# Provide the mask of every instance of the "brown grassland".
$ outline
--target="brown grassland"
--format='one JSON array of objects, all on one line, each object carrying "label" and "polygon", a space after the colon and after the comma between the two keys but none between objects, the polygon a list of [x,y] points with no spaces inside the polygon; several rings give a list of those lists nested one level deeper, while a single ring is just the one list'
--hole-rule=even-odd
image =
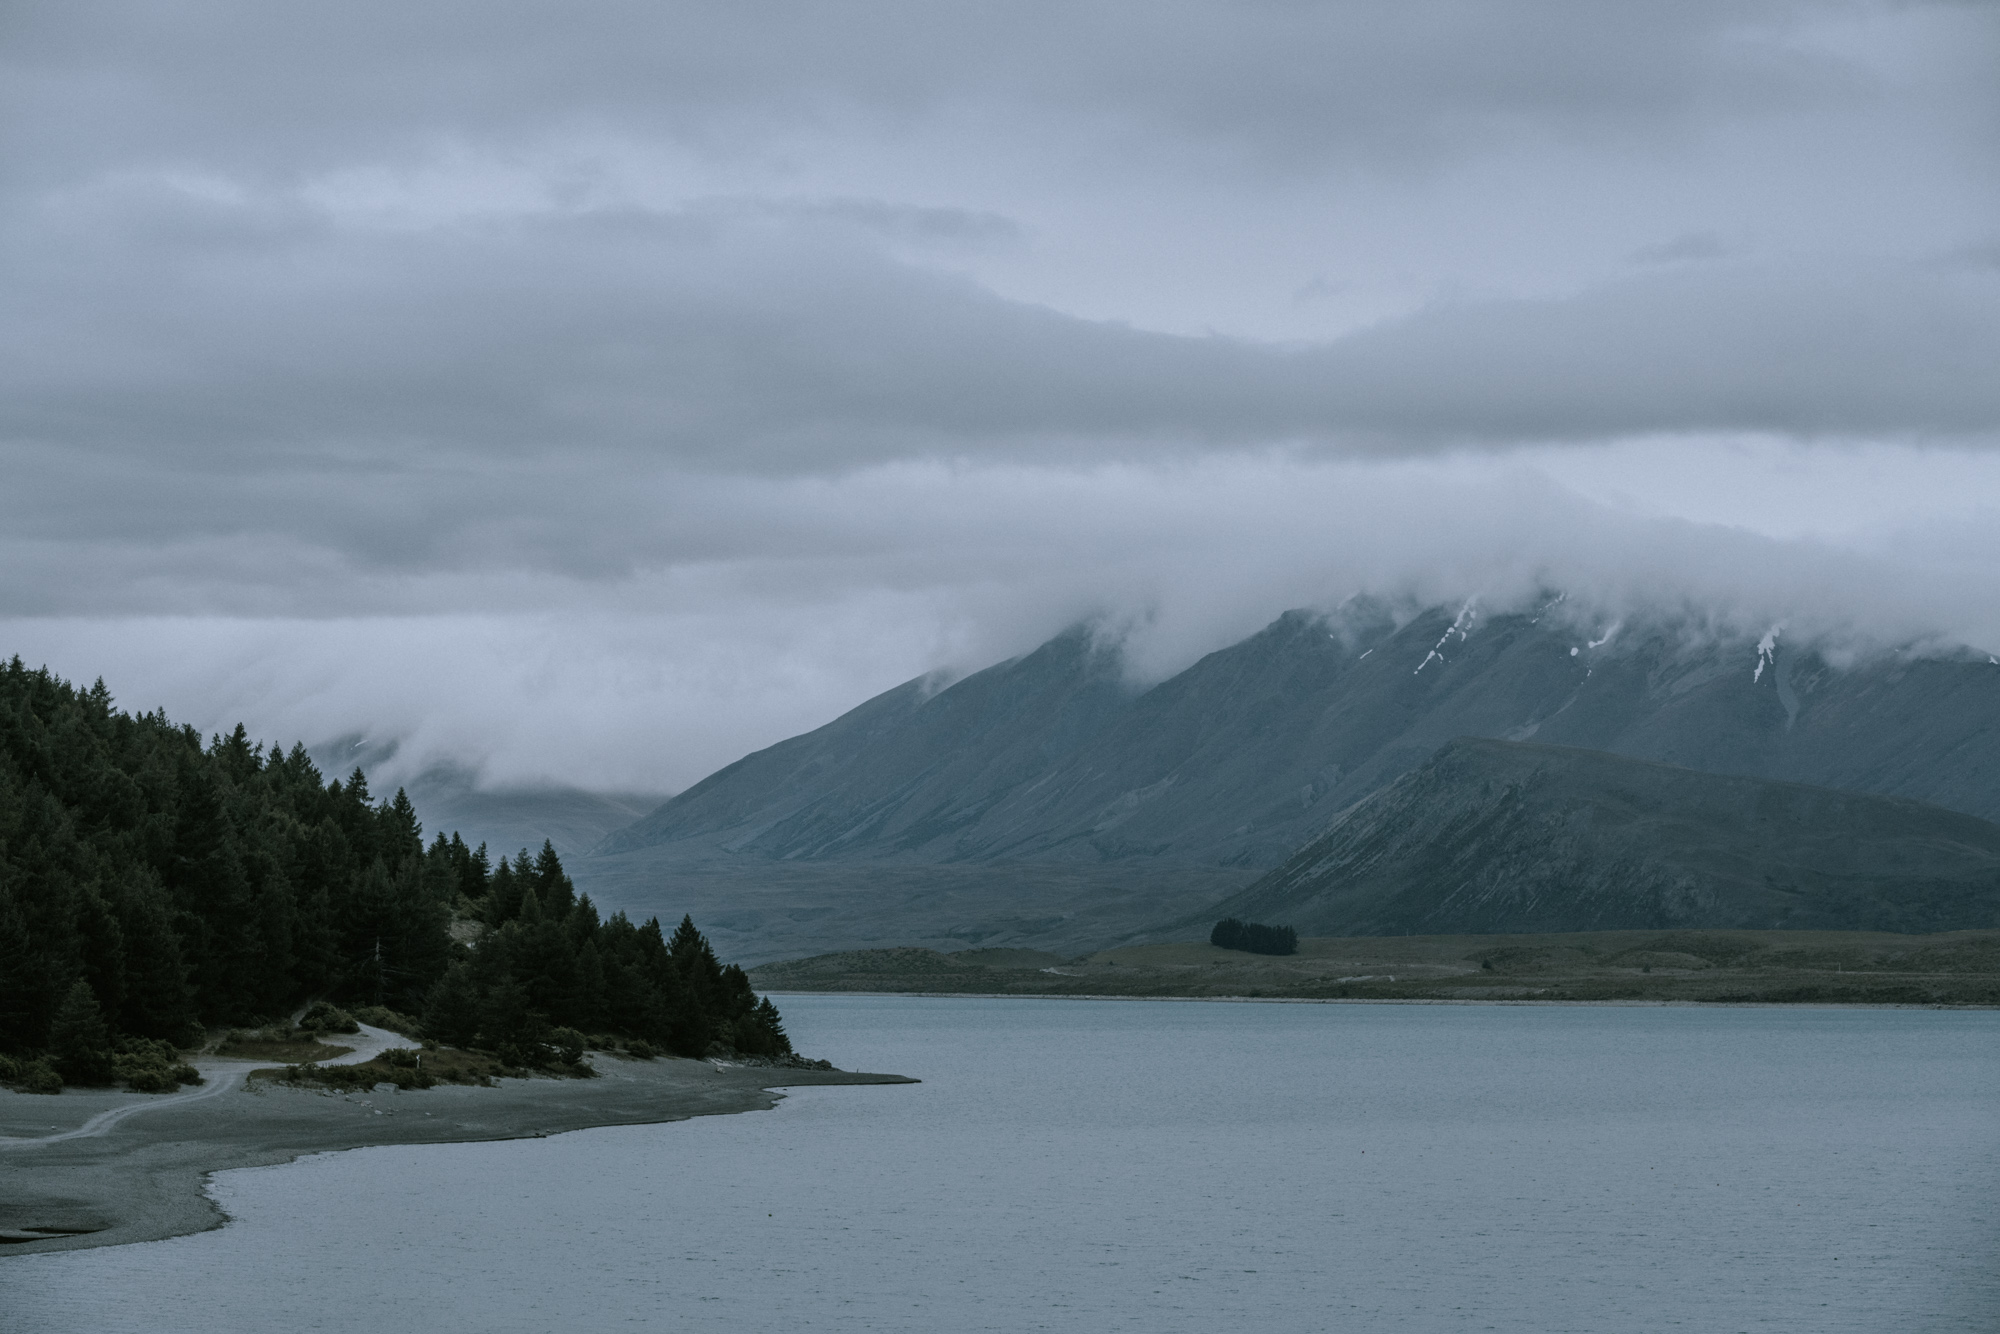
[{"label": "brown grassland", "polygon": [[1656,930],[1543,935],[1303,938],[1295,955],[1274,957],[1224,950],[1203,942],[1127,946],[1069,959],[1022,950],[937,951],[913,948],[855,951],[761,966],[750,973],[759,989],[1008,995],[1490,1001],[1607,1001],[2000,1005],[2000,930],[1916,935],[1852,932]]},{"label": "brown grassland", "polygon": [[237,1030],[229,1033],[211,1053],[218,1058],[293,1063],[317,1062],[348,1054],[353,1047],[321,1043],[314,1033],[302,1030],[267,1029],[263,1030]]}]

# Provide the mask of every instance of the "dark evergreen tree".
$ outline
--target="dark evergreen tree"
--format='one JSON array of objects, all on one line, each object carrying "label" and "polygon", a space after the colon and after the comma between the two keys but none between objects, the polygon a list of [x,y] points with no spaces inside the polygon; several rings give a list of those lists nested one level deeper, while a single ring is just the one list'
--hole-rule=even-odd
[{"label": "dark evergreen tree", "polygon": [[56,1010],[51,1026],[50,1043],[58,1068],[66,1082],[87,1085],[99,1085],[112,1082],[112,1055],[110,1034],[91,986],[80,977],[71,984]]},{"label": "dark evergreen tree", "polygon": [[0,1044],[17,1053],[30,1047],[25,1037],[36,1029],[38,1019],[47,1004],[43,975],[45,963],[5,883],[0,881]]},{"label": "dark evergreen tree", "polygon": [[462,961],[452,964],[430,992],[424,1012],[424,1026],[427,1035],[447,1045],[469,1048],[477,1041],[483,1016],[479,990],[474,982],[469,965]]},{"label": "dark evergreen tree", "polygon": [[392,864],[398,864],[423,854],[422,828],[413,806],[404,789],[398,788],[395,797],[381,819],[382,856]]},{"label": "dark evergreen tree", "polygon": [[739,1041],[739,1046],[755,1054],[774,1056],[786,1055],[792,1053],[792,1046],[783,1026],[779,1012],[769,997],[763,997],[757,1003],[751,1015],[751,1023],[745,1031],[745,1040]]},{"label": "dark evergreen tree", "polygon": [[125,998],[119,1021],[121,1029],[137,1036],[188,1043],[199,1039],[200,1025],[179,938],[173,930],[164,895],[153,882],[144,880],[126,887],[118,901],[123,938],[135,946],[127,951]]},{"label": "dark evergreen tree", "polygon": [[75,898],[78,953],[83,976],[103,1014],[116,1017],[122,1010],[126,993],[126,951],[122,930],[116,916],[92,885],[80,886]]}]

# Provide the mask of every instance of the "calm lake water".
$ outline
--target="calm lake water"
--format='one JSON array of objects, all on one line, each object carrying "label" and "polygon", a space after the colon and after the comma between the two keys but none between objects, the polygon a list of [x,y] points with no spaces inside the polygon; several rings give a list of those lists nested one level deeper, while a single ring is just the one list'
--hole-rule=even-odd
[{"label": "calm lake water", "polygon": [[221,1231],[154,1244],[0,1261],[0,1326],[9,1331],[545,1330],[1298,1331],[1990,1331],[2000,1327],[2000,1014],[1985,1012],[1235,1004],[792,997],[781,1005],[800,1048],[845,1066],[914,1074],[923,1086],[800,1090],[774,1112],[495,1144],[365,1150],[221,1175],[214,1191],[236,1221]]}]

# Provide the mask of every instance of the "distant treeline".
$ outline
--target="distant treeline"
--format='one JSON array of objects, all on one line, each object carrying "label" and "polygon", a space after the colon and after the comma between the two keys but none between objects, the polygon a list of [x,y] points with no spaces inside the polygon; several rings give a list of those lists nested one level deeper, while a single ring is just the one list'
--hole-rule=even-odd
[{"label": "distant treeline", "polygon": [[1217,922],[1211,932],[1210,943],[1222,948],[1271,955],[1287,955],[1296,953],[1298,941],[1297,931],[1289,926],[1272,926],[1245,922],[1234,918],[1227,918]]},{"label": "distant treeline", "polygon": [[[316,995],[422,1013],[457,1040],[530,1048],[563,1025],[700,1054],[716,1043],[759,1054],[789,1051],[775,1008],[755,997],[739,969],[722,967],[689,921],[666,941],[657,922],[601,921],[587,898],[578,898],[552,847],[491,866],[485,850],[441,834],[426,849],[417,815],[404,792],[377,803],[359,768],[345,781],[326,781],[303,749],[253,746],[242,726],[209,742],[157,712],[133,716],[117,709],[101,681],[85,691],[16,658],[0,667],[0,1077],[102,1081],[112,1069],[198,1042],[206,1025],[266,1022]],[[452,922],[470,916],[488,927],[476,947],[453,942]]]}]

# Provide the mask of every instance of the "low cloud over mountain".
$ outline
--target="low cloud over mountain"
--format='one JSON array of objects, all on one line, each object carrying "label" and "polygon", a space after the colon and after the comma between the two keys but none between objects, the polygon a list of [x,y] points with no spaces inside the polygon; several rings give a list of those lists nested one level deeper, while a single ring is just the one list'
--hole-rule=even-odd
[{"label": "low cloud over mountain", "polygon": [[964,670],[1031,647],[1079,616],[1127,627],[1135,672],[1161,676],[1295,605],[1332,606],[1359,590],[1424,601],[1568,587],[1614,612],[1636,598],[1751,626],[1783,617],[1877,642],[1927,637],[1995,644],[1991,502],[2000,491],[2000,270],[1994,267],[1992,12],[1959,4],[1224,6],[720,11],[599,3],[552,12],[358,4],[305,15],[208,4],[66,6],[14,19],[0,64],[0,404],[0,625],[9,650],[110,681],[128,703],[289,736],[392,735],[410,766],[452,761],[495,785],[550,779],[608,790],[668,790],[923,670]]}]

